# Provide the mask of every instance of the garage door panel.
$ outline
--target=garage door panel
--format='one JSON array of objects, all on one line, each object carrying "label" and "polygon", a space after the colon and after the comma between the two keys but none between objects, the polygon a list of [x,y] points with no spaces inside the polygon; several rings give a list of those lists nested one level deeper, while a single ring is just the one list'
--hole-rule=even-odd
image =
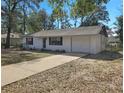
[{"label": "garage door panel", "polygon": [[90,49],[89,45],[90,45],[89,41],[89,37],[87,36],[88,37],[84,36],[75,36],[73,37],[72,38],[72,52],[87,52],[88,53]]}]

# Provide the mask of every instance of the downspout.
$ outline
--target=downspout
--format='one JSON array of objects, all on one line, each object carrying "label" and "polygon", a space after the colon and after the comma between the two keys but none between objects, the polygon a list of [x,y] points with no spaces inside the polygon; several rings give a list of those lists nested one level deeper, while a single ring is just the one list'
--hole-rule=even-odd
[{"label": "downspout", "polygon": [[72,51],[72,36],[70,37],[71,41],[70,43],[71,45],[71,53]]},{"label": "downspout", "polygon": [[91,55],[91,37],[90,35],[89,42],[89,52]]},{"label": "downspout", "polygon": [[100,40],[101,44],[101,51],[103,51],[102,48],[102,35],[100,33],[101,42]]}]

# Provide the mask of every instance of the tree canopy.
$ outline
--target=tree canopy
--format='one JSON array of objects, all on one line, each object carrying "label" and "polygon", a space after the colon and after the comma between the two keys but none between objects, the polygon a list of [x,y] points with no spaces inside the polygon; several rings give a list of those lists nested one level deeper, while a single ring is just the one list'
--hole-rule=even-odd
[{"label": "tree canopy", "polygon": [[[2,17],[3,23],[1,24],[5,26],[6,28],[7,26],[7,32],[6,30],[7,34],[6,43],[5,48],[9,48],[10,46],[10,33],[13,31],[14,32],[19,30],[14,28],[19,28],[19,27],[21,24],[24,25],[25,28],[25,22],[23,23],[19,23],[21,22],[17,20],[22,20],[22,18],[20,17],[25,16],[23,17],[25,20],[26,15],[26,11],[27,12],[31,10],[30,9],[37,11],[34,9],[37,7],[39,7],[39,3],[43,1],[41,0],[1,0],[2,3],[1,8],[4,13],[4,15]],[[27,6],[27,10],[25,9]],[[21,13],[25,12],[24,14]]]},{"label": "tree canopy", "polygon": [[117,31],[116,32],[122,44],[123,44],[123,15],[120,16],[116,18],[117,20],[115,24],[117,28]]},{"label": "tree canopy", "polygon": [[[77,27],[77,23],[80,19],[80,21],[79,25],[82,26],[99,25],[100,21],[104,22],[108,22],[109,20],[109,15],[107,10],[106,9],[106,4],[110,1],[108,0],[48,0],[48,3],[52,10],[52,13],[50,14],[47,13],[46,10],[42,9],[39,10],[40,6],[40,2],[41,3],[46,0],[2,0],[1,11],[2,9],[2,32],[6,32],[7,34],[6,44],[6,48],[9,48],[10,44],[10,33],[12,32],[16,32],[24,34],[26,33],[30,33],[42,30],[59,29],[63,29],[68,28]],[[72,22],[73,21],[75,22]]]}]

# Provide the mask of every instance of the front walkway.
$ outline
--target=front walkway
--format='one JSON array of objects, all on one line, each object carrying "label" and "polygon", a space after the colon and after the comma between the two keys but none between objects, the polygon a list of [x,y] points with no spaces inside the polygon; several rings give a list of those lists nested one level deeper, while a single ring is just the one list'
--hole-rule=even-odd
[{"label": "front walkway", "polygon": [[44,58],[37,59],[30,61],[28,61],[20,63],[10,65],[6,66],[2,66],[2,71],[1,75],[2,75],[1,85],[3,86],[11,83],[25,78],[38,73],[46,70],[57,66],[71,61],[79,58],[86,55],[87,54],[77,54],[63,53],[65,54],[61,54],[48,57]]}]

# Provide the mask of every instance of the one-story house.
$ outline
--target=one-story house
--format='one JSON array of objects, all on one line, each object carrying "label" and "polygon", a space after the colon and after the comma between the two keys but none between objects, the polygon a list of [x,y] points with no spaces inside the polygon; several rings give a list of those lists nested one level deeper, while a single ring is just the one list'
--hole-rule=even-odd
[{"label": "one-story house", "polygon": [[105,50],[107,39],[107,33],[105,28],[101,26],[90,26],[86,27],[73,28],[65,29],[52,30],[40,31],[32,34],[26,35],[23,38],[23,47],[26,48],[39,49],[39,50],[43,49],[50,50],[63,50],[67,52],[80,52],[92,54],[95,54],[104,50]]},{"label": "one-story house", "polygon": [[[10,45],[13,46],[19,46],[21,43],[21,34],[17,33],[10,33]],[[1,36],[1,44],[4,45],[5,45],[7,36],[7,33],[2,33]]]},{"label": "one-story house", "polygon": [[108,45],[115,47],[118,47],[120,43],[120,42],[119,38],[118,38],[114,36],[110,36],[109,38],[108,36]]}]

